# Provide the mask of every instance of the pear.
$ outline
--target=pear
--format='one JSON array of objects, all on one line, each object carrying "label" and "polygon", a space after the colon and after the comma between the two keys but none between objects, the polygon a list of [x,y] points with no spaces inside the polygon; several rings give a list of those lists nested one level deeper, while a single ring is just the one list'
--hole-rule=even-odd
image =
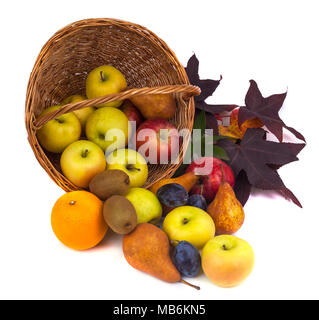
[{"label": "pear", "polygon": [[136,107],[140,111],[144,118],[149,119],[159,118],[164,119],[168,119],[172,118],[175,114],[176,110],[176,103],[173,95],[169,94],[153,94],[151,95],[146,95],[131,97],[130,100]]},{"label": "pear", "polygon": [[229,183],[224,180],[223,170],[221,164],[222,174],[222,182],[220,185],[217,193],[214,200],[210,204],[207,209],[207,211],[213,219],[215,226],[216,230],[216,234],[232,234],[239,230],[242,225],[244,221],[245,216],[243,208],[241,204],[237,199],[235,194],[232,188]]},{"label": "pear", "polygon": [[197,182],[198,181],[200,176],[195,174],[194,172],[189,172],[175,178],[168,178],[160,180],[154,184],[150,187],[150,191],[151,191],[155,194],[157,193],[158,189],[164,185],[172,183],[176,183],[179,184],[184,187],[187,192],[189,192]]},{"label": "pear", "polygon": [[181,275],[173,263],[170,257],[170,244],[167,235],[159,228],[149,223],[141,223],[130,233],[123,236],[122,244],[124,256],[128,263],[134,268],[147,273],[157,278],[170,283],[182,282],[195,288],[198,289],[200,288],[192,285],[181,279]]}]

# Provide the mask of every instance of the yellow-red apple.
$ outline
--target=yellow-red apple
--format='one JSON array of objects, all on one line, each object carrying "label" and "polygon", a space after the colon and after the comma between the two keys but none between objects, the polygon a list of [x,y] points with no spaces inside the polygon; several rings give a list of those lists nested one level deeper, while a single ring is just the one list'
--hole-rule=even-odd
[{"label": "yellow-red apple", "polygon": [[232,235],[219,235],[208,241],[202,251],[202,268],[207,277],[215,284],[222,287],[233,287],[238,285],[249,276],[254,266],[254,253],[252,247],[244,240]]}]

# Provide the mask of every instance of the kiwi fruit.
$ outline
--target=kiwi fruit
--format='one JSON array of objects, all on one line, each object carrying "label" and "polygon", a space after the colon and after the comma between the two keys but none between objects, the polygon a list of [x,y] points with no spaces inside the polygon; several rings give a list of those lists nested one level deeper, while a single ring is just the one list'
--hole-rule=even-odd
[{"label": "kiwi fruit", "polygon": [[127,234],[135,228],[137,224],[137,215],[134,207],[128,199],[123,196],[117,195],[113,195],[104,202],[103,209],[103,213],[104,219],[108,226],[115,232],[119,234]]},{"label": "kiwi fruit", "polygon": [[102,200],[105,200],[113,195],[125,195],[128,193],[130,186],[130,180],[128,175],[124,171],[115,169],[113,170],[107,170],[99,173],[90,181],[89,186],[89,190],[98,197]]}]

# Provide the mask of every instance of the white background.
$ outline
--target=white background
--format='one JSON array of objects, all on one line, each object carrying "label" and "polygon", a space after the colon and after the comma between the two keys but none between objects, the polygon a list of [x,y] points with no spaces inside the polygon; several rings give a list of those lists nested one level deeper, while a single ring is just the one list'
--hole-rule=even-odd
[{"label": "white background", "polygon": [[[319,278],[318,235],[319,221],[318,198],[318,92],[319,83],[318,12],[315,1],[126,1],[28,1],[9,1],[2,5],[0,22],[1,42],[0,58],[1,118],[1,133],[0,254],[0,299],[214,299],[319,299]],[[97,248],[84,252],[73,251],[65,247],[55,238],[50,225],[50,212],[54,203],[64,192],[55,185],[37,162],[28,143],[24,122],[24,107],[27,82],[35,60],[43,45],[57,30],[74,21],[94,17],[118,18],[144,25],[166,41],[184,66],[194,51],[200,61],[200,77],[218,79],[222,73],[223,81],[209,102],[242,104],[251,78],[256,80],[264,96],[284,92],[288,87],[288,95],[280,114],[285,122],[303,133],[307,139],[307,145],[300,155],[300,161],[287,165],[279,171],[288,188],[292,189],[303,205],[303,210],[272,192],[254,192],[245,207],[246,221],[236,235],[250,242],[255,251],[256,263],[252,274],[241,286],[229,290],[214,286],[203,274],[191,282],[202,287],[199,292],[182,284],[168,284],[137,271],[127,264],[122,254],[120,237],[110,233]]]}]

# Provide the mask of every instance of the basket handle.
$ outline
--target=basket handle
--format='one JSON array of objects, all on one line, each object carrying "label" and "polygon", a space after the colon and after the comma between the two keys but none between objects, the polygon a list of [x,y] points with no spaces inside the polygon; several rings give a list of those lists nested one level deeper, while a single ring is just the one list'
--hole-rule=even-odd
[{"label": "basket handle", "polygon": [[199,87],[191,85],[168,85],[164,86],[149,87],[139,88],[131,88],[116,94],[112,94],[100,97],[67,104],[60,108],[49,113],[43,115],[39,117],[33,122],[33,126],[35,130],[39,129],[49,121],[54,119],[66,113],[92,106],[95,106],[119,100],[123,100],[128,99],[134,96],[146,95],[155,94],[164,94],[181,93],[184,100],[188,100],[193,96],[199,95],[201,91]]}]

